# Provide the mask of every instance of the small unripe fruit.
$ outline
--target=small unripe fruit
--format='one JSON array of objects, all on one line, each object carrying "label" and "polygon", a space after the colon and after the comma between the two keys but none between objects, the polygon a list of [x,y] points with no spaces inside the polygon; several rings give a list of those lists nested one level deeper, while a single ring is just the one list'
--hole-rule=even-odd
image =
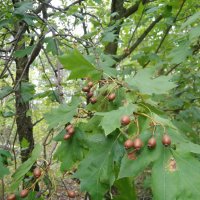
[{"label": "small unripe fruit", "polygon": [[93,83],[91,80],[90,82],[88,82],[87,86],[90,88],[92,88],[94,84]]},{"label": "small unripe fruit", "polygon": [[35,178],[39,178],[41,175],[41,170],[39,168],[35,168],[33,172],[33,174]]},{"label": "small unripe fruit", "polygon": [[95,104],[97,102],[97,98],[95,97],[94,97],[90,98],[90,100],[91,104]]},{"label": "small unripe fruit", "polygon": [[63,138],[65,139],[63,140],[68,140],[71,136],[72,135],[66,134],[65,134]]},{"label": "small unripe fruit", "polygon": [[137,151],[141,149],[143,145],[143,144],[142,140],[139,138],[137,138],[133,141],[133,145],[134,147]]},{"label": "small unripe fruit", "polygon": [[171,138],[168,136],[170,135],[164,134],[162,140],[162,144],[166,147],[170,145],[171,143]]},{"label": "small unripe fruit", "polygon": [[75,198],[76,194],[74,191],[68,191],[70,190],[67,191],[68,197],[73,198]]},{"label": "small unripe fruit", "polygon": [[9,196],[8,194],[7,200],[16,200],[16,195],[14,194],[10,194]]},{"label": "small unripe fruit", "polygon": [[155,148],[156,146],[156,141],[155,137],[151,137],[148,141],[148,148],[151,149]]},{"label": "small unripe fruit", "polygon": [[90,90],[90,88],[86,86],[87,87],[83,87],[82,90],[84,92],[89,92]]},{"label": "small unripe fruit", "polygon": [[124,147],[127,149],[129,149],[134,146],[134,142],[130,139],[126,140],[124,143]]},{"label": "small unripe fruit", "polygon": [[21,198],[25,198],[28,194],[30,192],[26,189],[25,189],[20,192],[20,196]]},{"label": "small unripe fruit", "polygon": [[108,95],[108,99],[109,101],[113,101],[115,99],[116,95],[115,93],[112,93]]},{"label": "small unripe fruit", "polygon": [[128,154],[128,159],[131,160],[136,160],[136,155],[134,151],[129,153]]},{"label": "small unripe fruit", "polygon": [[91,98],[93,96],[93,92],[88,92],[87,95],[88,98]]},{"label": "small unripe fruit", "polygon": [[122,117],[121,120],[121,124],[124,125],[128,125],[130,122],[131,121],[129,116],[126,115]]},{"label": "small unripe fruit", "polygon": [[73,127],[69,129],[68,132],[68,133],[70,136],[74,134],[75,133],[75,129]]},{"label": "small unripe fruit", "polygon": [[70,125],[66,126],[65,130],[66,128],[66,132],[67,131],[74,126],[72,124],[68,124]]}]

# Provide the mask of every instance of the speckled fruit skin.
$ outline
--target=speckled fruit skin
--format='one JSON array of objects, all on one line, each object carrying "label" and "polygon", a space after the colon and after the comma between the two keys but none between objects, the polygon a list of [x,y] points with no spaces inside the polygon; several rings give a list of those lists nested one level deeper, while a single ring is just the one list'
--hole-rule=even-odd
[{"label": "speckled fruit skin", "polygon": [[97,102],[97,98],[96,97],[92,97],[90,100],[91,104],[95,104]]},{"label": "speckled fruit skin", "polygon": [[39,168],[35,168],[33,172],[35,178],[39,178],[41,175],[41,170]]},{"label": "speckled fruit skin", "polygon": [[75,198],[76,194],[74,191],[67,191],[68,197],[73,198]]},{"label": "speckled fruit skin", "polygon": [[166,147],[171,145],[171,139],[169,135],[165,134],[164,133],[162,140],[162,144]]},{"label": "speckled fruit skin", "polygon": [[148,148],[151,149],[155,148],[156,146],[156,141],[155,137],[151,137],[148,141]]},{"label": "speckled fruit skin", "polygon": [[129,148],[134,147],[134,142],[131,140],[129,139],[124,142],[124,147],[127,149],[131,149]]},{"label": "speckled fruit skin", "polygon": [[94,84],[91,80],[90,82],[88,82],[87,86],[90,88],[92,88]]},{"label": "speckled fruit skin", "polygon": [[121,120],[121,124],[124,125],[128,125],[131,121],[129,116],[125,115],[126,116],[122,116]]},{"label": "speckled fruit skin", "polygon": [[27,196],[29,192],[27,189],[25,189],[20,192],[20,197],[23,198],[27,197]]},{"label": "speckled fruit skin", "polygon": [[138,151],[142,148],[143,144],[142,140],[139,138],[135,138],[137,139],[134,139],[133,143],[134,141],[134,148]]},{"label": "speckled fruit skin", "polygon": [[9,196],[8,194],[7,200],[16,200],[16,195],[14,194],[10,194]]},{"label": "speckled fruit skin", "polygon": [[116,97],[116,94],[114,93],[110,93],[112,94],[108,95],[108,99],[109,101],[113,101]]}]

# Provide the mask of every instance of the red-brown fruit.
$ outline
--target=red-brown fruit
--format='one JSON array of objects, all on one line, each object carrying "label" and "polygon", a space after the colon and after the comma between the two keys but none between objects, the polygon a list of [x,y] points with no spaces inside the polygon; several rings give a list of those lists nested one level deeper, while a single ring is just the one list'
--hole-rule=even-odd
[{"label": "red-brown fruit", "polygon": [[134,142],[130,139],[126,140],[124,143],[124,147],[127,149],[129,149],[134,146]]},{"label": "red-brown fruit", "polygon": [[7,200],[16,200],[16,195],[14,194],[10,194],[9,196],[8,194]]},{"label": "red-brown fruit", "polygon": [[134,147],[137,151],[141,149],[143,145],[143,143],[141,139],[140,138],[136,138],[135,140],[134,138],[133,145]]},{"label": "red-brown fruit", "polygon": [[87,97],[90,98],[93,96],[93,91],[92,93],[91,91],[87,93]]},{"label": "red-brown fruit", "polygon": [[35,178],[39,178],[41,176],[41,172],[40,168],[35,168],[33,172],[33,174]]},{"label": "red-brown fruit", "polygon": [[68,196],[68,197],[73,198],[77,197],[76,196],[76,193],[73,191],[68,190],[67,192]]},{"label": "red-brown fruit", "polygon": [[109,101],[113,101],[115,99],[116,95],[115,93],[112,93],[108,95],[108,99]]},{"label": "red-brown fruit", "polygon": [[167,147],[168,146],[171,144],[171,138],[168,136],[170,135],[164,134],[162,140],[162,144]]},{"label": "red-brown fruit", "polygon": [[25,198],[28,194],[30,192],[26,189],[25,189],[20,192],[20,196],[21,198]]},{"label": "red-brown fruit", "polygon": [[86,86],[82,88],[82,91],[85,92],[89,92],[90,90],[90,88]]},{"label": "red-brown fruit", "polygon": [[70,136],[74,134],[75,133],[75,129],[73,127],[69,129],[68,132],[68,133]]},{"label": "red-brown fruit", "polygon": [[155,148],[156,146],[156,141],[155,137],[151,137],[148,141],[148,148],[151,149]]},{"label": "red-brown fruit", "polygon": [[95,97],[94,97],[90,98],[90,100],[91,104],[95,104],[97,102],[97,98]]},{"label": "red-brown fruit", "polygon": [[65,130],[66,128],[66,132],[67,131],[74,126],[72,124],[68,124],[70,125],[66,126]]},{"label": "red-brown fruit", "polygon": [[92,88],[94,84],[93,83],[91,80],[90,82],[88,82],[87,86],[90,88]]},{"label": "red-brown fruit", "polygon": [[121,124],[124,125],[128,125],[130,122],[131,121],[129,116],[126,115],[122,117],[121,120]]},{"label": "red-brown fruit", "polygon": [[133,151],[129,153],[128,154],[128,159],[131,160],[136,160],[137,157],[136,156],[135,152]]},{"label": "red-brown fruit", "polygon": [[65,134],[63,138],[65,139],[63,140],[68,140],[71,136],[72,135],[66,134]]}]

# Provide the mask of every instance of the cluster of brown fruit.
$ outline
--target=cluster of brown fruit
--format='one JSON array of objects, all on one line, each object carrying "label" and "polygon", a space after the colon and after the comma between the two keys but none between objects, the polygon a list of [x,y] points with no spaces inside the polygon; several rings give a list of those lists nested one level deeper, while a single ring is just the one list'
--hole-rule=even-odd
[{"label": "cluster of brown fruit", "polygon": [[[133,140],[129,139],[125,141],[124,146],[127,149],[133,148],[137,151],[138,151],[143,147],[143,143],[141,139],[138,137]],[[164,134],[162,138],[162,143],[165,147],[170,146],[171,142],[171,139],[169,135],[165,134]],[[149,149],[154,149],[156,146],[156,139],[153,135],[148,141],[148,144],[147,145]],[[121,125],[126,126],[124,125],[128,125],[131,121],[130,117],[126,115],[121,118]]]},{"label": "cluster of brown fruit", "polygon": [[[37,179],[41,176],[41,172],[40,168],[35,168],[33,172],[34,177]],[[21,198],[26,198],[28,196],[29,190],[28,189],[24,189],[22,190],[21,190],[20,194],[19,194]],[[14,194],[10,194],[9,196],[8,194],[7,200],[16,200],[16,195]]]},{"label": "cluster of brown fruit", "polygon": [[89,82],[88,82],[87,86],[83,87],[82,90],[83,92],[87,92],[86,93],[87,98],[91,104],[95,104],[97,102],[97,98],[92,96],[94,95],[93,92],[92,93],[91,89],[94,85],[95,84],[91,81]]},{"label": "cluster of brown fruit", "polygon": [[66,128],[66,134],[64,136],[64,140],[67,140],[72,137],[75,132],[75,130],[72,124],[68,124],[70,125],[66,126],[65,130]]}]

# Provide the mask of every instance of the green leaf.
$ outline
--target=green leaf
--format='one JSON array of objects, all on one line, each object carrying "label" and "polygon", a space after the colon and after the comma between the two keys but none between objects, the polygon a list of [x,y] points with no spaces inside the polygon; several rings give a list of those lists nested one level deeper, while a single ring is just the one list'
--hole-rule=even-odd
[{"label": "green leaf", "polygon": [[0,173],[0,178],[1,180],[4,176],[9,174],[9,170],[6,166],[8,157],[9,158],[11,158],[11,156],[10,152],[6,151],[7,150],[0,149],[0,170],[1,168]]},{"label": "green leaf", "polygon": [[31,46],[30,46],[22,50],[18,50],[14,52],[14,56],[19,58],[23,57],[27,55],[30,55],[35,46],[35,45]]},{"label": "green leaf", "polygon": [[[103,116],[100,125],[104,129],[106,137],[108,135],[115,130],[115,129],[120,128],[121,124],[120,121],[122,116],[125,115],[130,115],[134,112],[132,111],[136,111],[137,107],[135,106],[137,105],[131,104],[128,105],[123,107],[121,107],[117,110],[109,111],[111,112],[96,112],[95,115]],[[112,120],[112,124],[111,122]]]},{"label": "green leaf", "polygon": [[199,20],[200,16],[200,12],[196,12],[195,14],[189,17],[186,21],[186,22],[183,23],[181,27],[181,29],[183,29],[187,26],[191,24],[197,20]]},{"label": "green leaf", "polygon": [[200,26],[198,26],[193,28],[192,28],[190,32],[189,33],[189,40],[192,41],[196,39],[197,41],[200,35]]},{"label": "green leaf", "polygon": [[0,89],[0,99],[2,99],[8,95],[8,94],[12,93],[13,89],[12,87],[8,86],[4,86],[4,87]]},{"label": "green leaf", "polygon": [[69,79],[73,79],[89,77],[92,79],[96,80],[100,79],[102,72],[98,71],[96,67],[92,65],[89,61],[85,59],[83,55],[77,50],[76,49],[61,56],[59,56],[59,59],[64,68],[70,70],[71,72]]},{"label": "green leaf", "polygon": [[57,53],[57,48],[55,39],[51,37],[46,37],[48,38],[44,38],[46,39],[43,41],[47,43],[47,47],[46,48],[47,52],[52,52],[53,55],[56,55]]},{"label": "green leaf", "polygon": [[117,193],[119,193],[115,196],[114,196],[113,200],[136,200],[137,198],[135,189],[133,180],[132,180],[129,178],[122,178],[124,179],[117,180],[114,184],[114,185],[117,189]]},{"label": "green leaf", "polygon": [[29,82],[22,82],[21,85],[21,89],[20,87],[21,91],[21,100],[24,102],[30,101],[34,96],[35,94],[35,85]]},{"label": "green leaf", "polygon": [[152,170],[152,185],[153,195],[155,200],[166,200],[183,199],[187,199],[198,200],[200,195],[199,185],[200,183],[200,162],[188,154],[180,154],[175,151],[171,152],[168,148],[164,148],[160,158],[155,163]]},{"label": "green leaf", "polygon": [[57,108],[52,109],[52,110],[44,115],[45,120],[46,120],[49,125],[49,129],[55,128],[59,126],[63,126],[64,128],[64,125],[71,121],[73,117],[76,113],[77,112],[77,108],[80,102],[80,99],[77,97],[73,97],[72,101],[68,105],[64,104],[62,104]]},{"label": "green leaf", "polygon": [[142,69],[138,71],[138,72],[134,77],[130,77],[126,79],[127,84],[133,89],[136,89],[140,91],[141,93],[146,94],[152,95],[153,94],[162,94],[166,93],[170,90],[176,86],[173,82],[170,82],[171,77],[169,76],[160,76],[156,78],[152,78],[154,70],[153,68],[145,68],[147,69]]},{"label": "green leaf", "polygon": [[36,144],[31,156],[28,160],[21,164],[20,166],[12,176],[13,180],[12,182],[13,182],[11,186],[11,190],[15,190],[17,188],[24,177],[30,170],[33,165],[36,161],[40,155],[42,151],[42,146],[40,144]]},{"label": "green leaf", "polygon": [[117,35],[112,32],[105,32],[103,35],[102,41],[105,42],[113,42],[115,40],[116,36]]},{"label": "green leaf", "polygon": [[61,162],[61,166],[60,168],[62,172],[66,172],[65,171],[70,169],[77,161],[81,161],[83,159],[85,147],[84,149],[84,134],[80,129],[76,128],[75,130],[75,134],[71,138],[66,141],[64,141],[63,137],[66,132],[67,131],[62,131],[60,136],[62,136],[62,140],[61,137],[59,139],[62,141],[60,145],[56,151],[53,157]]},{"label": "green leaf", "polygon": [[86,158],[82,161],[81,162],[78,169],[74,175],[74,177],[79,179],[81,183],[81,189],[82,191],[86,191],[90,194],[92,199],[98,200],[102,200],[105,193],[111,186],[114,183],[115,179],[115,163],[120,159],[123,154],[124,150],[123,146],[119,144],[115,137],[111,138],[105,138],[104,141],[99,142],[93,144]]},{"label": "green leaf", "polygon": [[27,1],[23,1],[25,2],[19,2],[15,4],[15,6],[16,8],[14,13],[16,14],[23,15],[26,11],[34,9],[33,8],[33,2]]}]

